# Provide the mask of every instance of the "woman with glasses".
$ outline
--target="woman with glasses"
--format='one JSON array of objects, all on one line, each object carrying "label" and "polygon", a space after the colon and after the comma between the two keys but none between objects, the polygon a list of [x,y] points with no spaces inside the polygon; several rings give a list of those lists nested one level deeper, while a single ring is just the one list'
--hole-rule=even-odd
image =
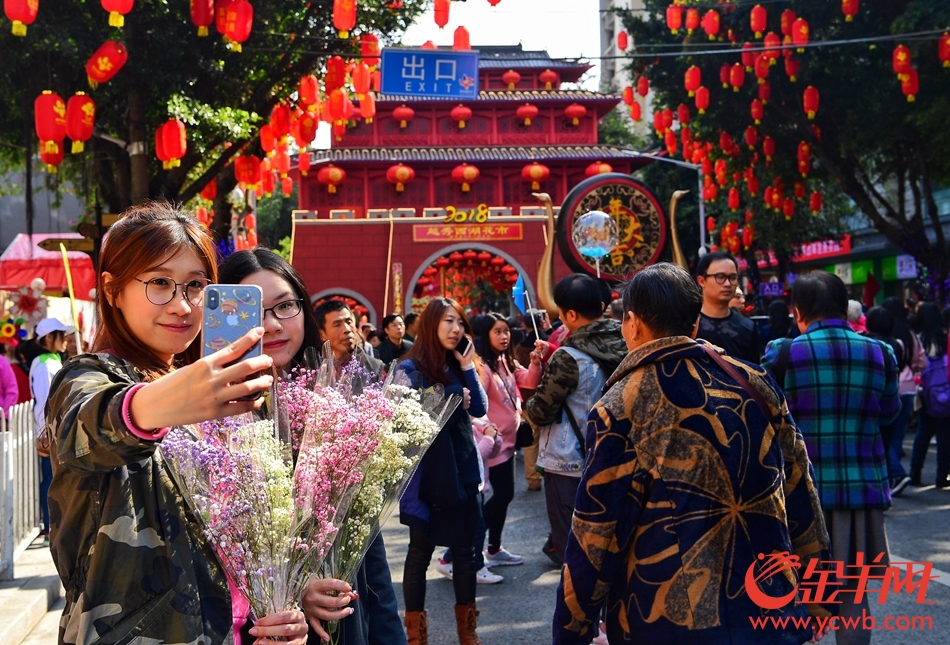
[{"label": "woman with glasses", "polygon": [[[405,645],[406,639],[398,613],[398,606],[390,575],[384,542],[381,533],[370,547],[356,576],[356,592],[344,581],[332,579],[314,579],[309,584],[302,601],[303,609],[313,629],[310,641],[316,643],[316,638],[326,641],[330,639],[320,621],[342,620],[338,642],[344,645]],[[219,269],[221,283],[258,285],[262,289],[264,310],[262,324],[265,330],[263,341],[264,353],[273,359],[275,368],[286,375],[294,366],[302,363],[307,348],[321,348],[318,325],[304,282],[295,269],[281,257],[269,249],[258,248],[234,253],[224,260]]]},{"label": "woman with glasses", "polygon": [[54,477],[49,493],[51,516],[51,553],[65,589],[66,602],[58,642],[80,645],[93,642],[240,643],[304,645],[307,629],[304,613],[292,609],[267,616],[250,624],[239,609],[241,598],[230,592],[227,578],[161,456],[161,443],[170,428],[253,411],[263,403],[259,395],[271,385],[272,376],[253,376],[269,369],[273,361],[268,355],[234,362],[264,335],[257,327],[227,348],[200,359],[203,288],[217,278],[214,244],[195,219],[159,202],[132,208],[111,229],[101,253],[97,286],[97,334],[92,352],[67,361],[51,383],[46,420]]}]

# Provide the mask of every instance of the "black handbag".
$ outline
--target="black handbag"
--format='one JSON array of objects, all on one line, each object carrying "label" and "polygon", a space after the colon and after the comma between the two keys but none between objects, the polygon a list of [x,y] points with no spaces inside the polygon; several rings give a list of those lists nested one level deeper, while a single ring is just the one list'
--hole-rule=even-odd
[{"label": "black handbag", "polygon": [[528,421],[522,420],[517,430],[515,445],[515,448],[525,448],[534,444],[534,433],[532,428]]}]

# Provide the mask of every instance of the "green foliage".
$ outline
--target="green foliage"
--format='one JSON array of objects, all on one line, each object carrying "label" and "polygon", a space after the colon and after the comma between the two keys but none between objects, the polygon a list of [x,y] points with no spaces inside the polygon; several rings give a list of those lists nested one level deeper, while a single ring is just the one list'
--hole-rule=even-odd
[{"label": "green foliage", "polygon": [[292,246],[292,238],[288,236],[281,239],[275,247],[273,248],[274,252],[289,262],[291,260]]},{"label": "green foliage", "polygon": [[292,213],[298,203],[297,185],[289,197],[284,197],[279,190],[270,197],[264,197],[258,200],[256,217],[259,243],[270,248],[277,248],[281,240],[285,238],[289,239],[292,229]]},{"label": "green foliage", "polygon": [[622,113],[622,108],[618,107],[605,115],[598,125],[598,143],[602,145],[609,145],[639,150],[643,149],[645,142],[632,131],[630,121]]},{"label": "green foliage", "polygon": [[[700,28],[690,37],[684,28],[675,36],[666,28],[665,13],[669,0],[645,0],[646,12],[627,13],[623,20],[633,42],[639,43],[629,67],[635,76],[646,75],[655,94],[654,106],[673,108],[684,102],[693,114],[689,126],[695,138],[713,145],[712,159],[727,158],[729,180],[719,191],[719,199],[707,208],[716,219],[718,231],[727,221],[743,220],[746,209],[752,208],[758,248],[772,247],[778,252],[790,253],[794,244],[844,231],[843,221],[857,208],[895,244],[944,276],[949,268],[944,236],[939,231],[936,244],[927,239],[925,227],[940,229],[932,196],[937,185],[950,183],[950,158],[945,154],[950,138],[945,116],[950,112],[950,71],[943,69],[937,57],[937,34],[906,39],[920,78],[920,90],[915,102],[907,102],[891,67],[892,48],[901,41],[863,42],[809,48],[792,54],[801,64],[796,83],[786,75],[782,55],[770,70],[771,100],[765,105],[763,122],[757,127],[757,151],[750,151],[743,141],[744,130],[753,123],[749,108],[758,91],[755,74],[747,71],[744,85],[736,92],[720,84],[720,66],[740,62],[743,41],[762,46],[752,35],[748,20],[753,3],[718,7],[721,17],[720,41],[711,42]],[[838,2],[791,1],[767,6],[768,30],[780,34],[780,13],[788,7],[810,22],[810,42],[850,40],[946,28],[950,23],[950,4],[937,0],[865,0],[853,22],[845,22]],[[807,191],[820,190],[826,206],[819,217],[810,216],[807,200],[798,203],[791,221],[762,204],[764,189],[777,177],[784,178],[786,198],[797,180],[807,183]],[[691,64],[701,68],[703,85],[710,90],[710,105],[705,115],[699,115],[684,86],[684,74]],[[808,120],[803,109],[803,92],[810,84],[820,91],[820,106],[815,121]],[[811,146],[812,167],[807,180],[799,176],[796,164],[797,147],[803,140]],[[759,195],[749,195],[745,181],[733,179],[752,164],[760,180]],[[737,156],[724,155],[719,147],[721,133],[727,132],[741,149]],[[740,187],[742,207],[734,215],[726,205],[728,187]],[[775,161],[766,166],[761,142],[766,134],[776,141]],[[730,30],[737,42],[727,40]]]}]

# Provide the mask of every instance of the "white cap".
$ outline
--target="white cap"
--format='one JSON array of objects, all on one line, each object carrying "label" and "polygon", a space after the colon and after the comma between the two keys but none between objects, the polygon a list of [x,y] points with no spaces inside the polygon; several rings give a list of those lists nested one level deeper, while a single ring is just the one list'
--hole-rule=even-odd
[{"label": "white cap", "polygon": [[35,332],[36,339],[39,339],[55,331],[60,331],[69,334],[75,332],[75,328],[66,326],[59,320],[55,318],[46,318],[39,323],[36,327]]}]

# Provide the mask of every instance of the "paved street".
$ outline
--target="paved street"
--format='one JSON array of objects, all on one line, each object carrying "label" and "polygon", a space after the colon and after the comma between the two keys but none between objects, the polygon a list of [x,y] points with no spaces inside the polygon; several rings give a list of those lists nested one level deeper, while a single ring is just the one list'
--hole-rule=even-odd
[{"label": "paved street", "polygon": [[[550,619],[559,575],[539,550],[546,534],[546,518],[543,493],[526,491],[519,458],[515,500],[511,507],[505,534],[505,546],[513,552],[525,555],[526,563],[522,566],[498,569],[505,579],[500,585],[478,585],[479,633],[487,645],[542,645],[550,642]],[[939,582],[930,582],[926,598],[935,605],[917,605],[911,594],[891,594],[884,607],[875,606],[876,597],[872,597],[871,612],[879,622],[887,616],[932,616],[934,631],[876,631],[871,642],[879,645],[946,645],[950,631],[950,496],[950,490],[938,490],[929,486],[919,489],[909,487],[887,514],[887,530],[892,554],[906,560],[930,561],[944,573]],[[451,582],[437,573],[434,564],[429,571],[427,606],[430,623],[430,644],[451,645],[457,643],[453,610],[454,598]],[[401,576],[409,532],[394,519],[384,529],[397,596],[402,606]],[[58,612],[53,610],[33,632],[23,645],[43,645],[54,642]],[[933,447],[924,474],[925,483],[935,480]]]}]

